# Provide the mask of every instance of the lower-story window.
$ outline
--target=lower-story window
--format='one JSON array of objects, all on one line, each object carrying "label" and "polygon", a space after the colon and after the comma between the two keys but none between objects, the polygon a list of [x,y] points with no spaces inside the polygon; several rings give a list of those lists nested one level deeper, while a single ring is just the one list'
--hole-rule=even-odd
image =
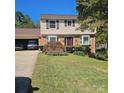
[{"label": "lower-story window", "polygon": [[90,36],[88,35],[82,35],[82,45],[89,45],[90,43]]},{"label": "lower-story window", "polygon": [[48,36],[48,42],[56,42],[57,40],[57,36]]}]

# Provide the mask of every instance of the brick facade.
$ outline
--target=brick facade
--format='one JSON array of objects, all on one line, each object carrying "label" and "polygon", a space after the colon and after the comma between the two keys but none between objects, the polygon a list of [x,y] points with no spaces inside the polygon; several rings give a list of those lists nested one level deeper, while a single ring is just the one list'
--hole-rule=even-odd
[{"label": "brick facade", "polygon": [[[90,35],[90,48],[92,53],[95,53],[96,48],[95,47],[95,39],[94,35]],[[80,36],[77,36],[73,37],[73,46],[79,46],[80,44]],[[39,45],[45,45],[47,43],[46,38],[45,36],[41,36],[39,39]],[[65,44],[64,36],[58,36],[58,41],[60,41],[64,46]]]},{"label": "brick facade", "polygon": [[91,35],[90,38],[90,48],[92,53],[95,53],[96,49],[95,44],[95,37]]}]

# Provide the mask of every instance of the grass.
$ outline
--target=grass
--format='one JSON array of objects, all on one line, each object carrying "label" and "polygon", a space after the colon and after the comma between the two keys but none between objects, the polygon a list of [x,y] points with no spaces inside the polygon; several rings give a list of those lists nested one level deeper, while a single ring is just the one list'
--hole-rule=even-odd
[{"label": "grass", "polygon": [[32,83],[33,87],[37,87],[40,89],[36,91],[33,92],[36,93],[107,93],[108,89],[108,73],[107,68],[108,66],[106,61],[102,61],[91,58],[84,56],[78,56],[70,54],[68,55],[70,56],[48,56],[40,53],[38,56],[38,57],[35,69],[33,75],[32,79]]}]

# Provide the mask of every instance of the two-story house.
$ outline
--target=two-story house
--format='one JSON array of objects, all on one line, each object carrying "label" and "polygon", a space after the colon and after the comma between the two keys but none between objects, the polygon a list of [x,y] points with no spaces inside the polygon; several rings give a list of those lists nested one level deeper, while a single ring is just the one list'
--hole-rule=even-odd
[{"label": "two-story house", "polygon": [[71,46],[86,45],[90,45],[91,51],[91,52],[95,53],[95,32],[86,30],[85,31],[81,31],[79,28],[80,26],[79,22],[77,18],[77,16],[69,15],[62,15],[48,14],[44,14],[41,16],[40,23],[40,29],[28,28],[16,28],[15,33],[15,43],[21,43],[25,45],[26,47],[27,42],[30,40],[36,40],[39,45],[39,46],[47,44],[47,42],[54,41],[59,41],[65,46]]},{"label": "two-story house", "polygon": [[87,30],[83,31],[82,31],[79,29],[80,25],[78,20],[77,17],[78,16],[72,15],[64,15],[48,14],[44,14],[41,16],[40,23],[40,34],[39,43],[40,45],[44,45],[48,42],[55,41],[59,41],[65,46],[71,46],[86,45],[90,45],[91,51],[91,52],[95,53],[95,32]]}]

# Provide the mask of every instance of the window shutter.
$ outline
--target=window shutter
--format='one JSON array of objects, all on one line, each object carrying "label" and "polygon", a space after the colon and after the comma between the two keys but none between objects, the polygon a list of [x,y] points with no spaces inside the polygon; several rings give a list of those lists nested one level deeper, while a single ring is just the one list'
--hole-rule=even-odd
[{"label": "window shutter", "polygon": [[67,20],[63,21],[65,22],[65,27],[67,27]]},{"label": "window shutter", "polygon": [[49,22],[50,21],[46,20],[46,29],[49,29]]},{"label": "window shutter", "polygon": [[73,20],[72,23],[73,23],[73,27],[75,27],[75,20]]},{"label": "window shutter", "polygon": [[59,20],[57,20],[57,29],[59,29]]},{"label": "window shutter", "polygon": [[82,36],[80,36],[80,45],[82,45]]}]

